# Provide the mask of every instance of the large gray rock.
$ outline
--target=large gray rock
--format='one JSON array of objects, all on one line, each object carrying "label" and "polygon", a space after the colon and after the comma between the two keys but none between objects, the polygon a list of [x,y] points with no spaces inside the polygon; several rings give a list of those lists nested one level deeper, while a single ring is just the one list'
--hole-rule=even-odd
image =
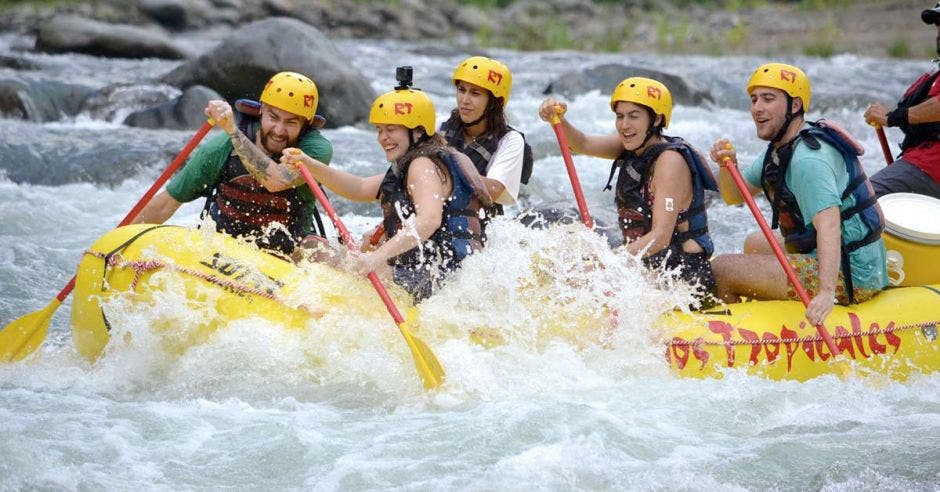
[{"label": "large gray rock", "polygon": [[167,29],[176,30],[182,30],[190,26],[194,23],[194,14],[193,16],[194,4],[199,5],[205,2],[199,2],[179,0],[139,0],[138,7],[143,14],[154,20]]},{"label": "large gray rock", "polygon": [[65,116],[69,116],[77,114],[85,100],[94,93],[94,89],[86,86],[36,78],[0,77],[0,117],[41,122],[58,120]]},{"label": "large gray rock", "polygon": [[296,19],[274,17],[246,25],[220,43],[217,47],[195,59],[185,63],[162,77],[162,82],[184,88],[194,85],[210,86],[228,100],[243,98],[257,99],[264,85],[273,74],[282,71],[294,71],[311,77],[318,86],[320,100],[317,112],[325,116],[331,126],[349,125],[365,120],[375,94],[366,78],[358,71],[349,66],[347,59],[324,34],[315,28]]},{"label": "large gray rock", "polygon": [[699,105],[706,102],[713,103],[714,99],[709,91],[696,85],[680,76],[645,68],[615,64],[604,64],[578,72],[567,73],[554,81],[544,90],[543,94],[560,94],[569,98],[594,90],[598,90],[602,93],[610,94],[616,85],[627,77],[645,77],[657,80],[666,85],[672,95],[674,104],[693,105]]},{"label": "large gray rock", "polygon": [[209,101],[215,99],[222,99],[221,95],[206,87],[197,85],[188,88],[177,98],[143,110],[132,113],[124,120],[124,124],[135,127],[178,129],[195,129],[201,126],[206,120],[204,109]]},{"label": "large gray rock", "polygon": [[184,49],[178,46],[164,33],[154,30],[140,28],[135,26],[100,22],[75,16],[57,16],[41,25],[36,41],[36,50],[53,53],[76,52],[105,57],[146,58],[154,57],[158,58],[179,59],[185,58],[189,55]]}]

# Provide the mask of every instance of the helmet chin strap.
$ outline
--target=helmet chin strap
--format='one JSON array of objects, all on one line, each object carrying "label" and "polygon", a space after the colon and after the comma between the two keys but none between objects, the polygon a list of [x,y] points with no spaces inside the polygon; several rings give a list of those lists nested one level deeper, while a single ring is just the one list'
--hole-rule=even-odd
[{"label": "helmet chin strap", "polygon": [[646,134],[644,139],[639,146],[630,151],[636,153],[637,150],[645,147],[648,142],[655,134],[654,130],[658,128],[655,124],[656,119],[657,115],[650,108],[646,108],[650,116],[650,120],[651,122],[647,129]]},{"label": "helmet chin strap", "polygon": [[463,127],[466,128],[472,127],[481,122],[486,118],[487,114],[484,110],[483,115],[482,113],[480,117],[473,121],[468,123],[463,123]]},{"label": "helmet chin strap", "polygon": [[792,111],[793,98],[789,93],[785,93],[787,100],[787,111],[784,123],[775,135],[770,141],[771,146],[772,145],[780,141],[786,133],[793,120],[794,114]]}]

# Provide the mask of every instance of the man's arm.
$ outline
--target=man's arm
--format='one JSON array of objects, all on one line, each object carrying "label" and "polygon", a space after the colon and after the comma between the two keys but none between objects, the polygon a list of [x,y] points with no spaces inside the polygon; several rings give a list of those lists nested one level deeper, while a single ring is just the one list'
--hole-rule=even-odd
[{"label": "man's arm", "polygon": [[936,97],[931,97],[926,100],[905,110],[901,109],[896,109],[892,111],[888,111],[884,105],[878,102],[871,104],[867,109],[864,115],[865,119],[869,124],[873,124],[879,126],[899,126],[905,123],[913,125],[914,124],[932,123],[940,121],[940,100]]},{"label": "man's arm", "polygon": [[839,207],[829,207],[814,215],[812,223],[816,230],[819,290],[808,306],[806,312],[807,319],[814,324],[823,323],[832,310],[841,262],[841,223]]},{"label": "man's arm", "polygon": [[167,191],[162,191],[153,198],[131,221],[132,224],[144,223],[151,224],[162,224],[172,216],[181,205],[181,203],[172,198]]},{"label": "man's arm", "polygon": [[[730,172],[727,168],[727,163],[732,162],[737,163],[737,158],[735,150],[728,139],[721,138],[715,141],[712,146],[710,152],[710,157],[719,167],[718,185],[720,193],[724,202],[729,205],[739,205],[745,202],[744,197],[739,190]],[[762,193],[762,188],[753,185],[747,177],[749,168],[740,171],[740,172],[752,197]]]},{"label": "man's arm", "polygon": [[239,157],[248,173],[264,186],[268,191],[276,192],[291,188],[303,181],[297,172],[279,164],[268,156],[266,152],[260,148],[238,129],[234,120],[234,113],[231,107],[226,101],[214,100],[208,103],[205,113],[208,117],[216,121],[218,126],[229,135],[234,151]]}]

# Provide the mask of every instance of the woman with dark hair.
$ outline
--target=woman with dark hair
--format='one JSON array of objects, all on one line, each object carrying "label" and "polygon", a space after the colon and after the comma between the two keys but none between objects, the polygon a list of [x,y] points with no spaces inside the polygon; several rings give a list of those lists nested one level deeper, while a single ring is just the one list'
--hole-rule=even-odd
[{"label": "woman with dark hair", "polygon": [[440,129],[444,133],[448,143],[471,159],[496,203],[485,210],[487,219],[503,214],[503,205],[511,205],[517,202],[520,184],[526,184],[531,176],[533,159],[531,150],[522,133],[508,125],[505,110],[508,103],[512,84],[512,75],[507,66],[496,60],[480,56],[475,56],[466,59],[457,66],[452,79],[456,89],[456,107]]},{"label": "woman with dark hair", "polygon": [[701,155],[681,138],[663,135],[663,130],[669,126],[672,112],[672,99],[668,88],[659,81],[634,76],[624,80],[614,88],[610,101],[610,108],[616,115],[614,135],[585,135],[563,117],[568,105],[549,97],[540,106],[540,118],[549,122],[556,113],[561,117],[561,126],[573,151],[602,158],[614,160],[605,190],[610,190],[614,174],[619,172],[614,190],[620,225],[627,252],[633,255],[642,254],[644,264],[651,269],[679,269],[679,277],[691,284],[699,286],[699,292],[707,303],[716,284],[708,261],[714,249],[708,230],[705,203],[705,190],[718,190],[714,177]]}]

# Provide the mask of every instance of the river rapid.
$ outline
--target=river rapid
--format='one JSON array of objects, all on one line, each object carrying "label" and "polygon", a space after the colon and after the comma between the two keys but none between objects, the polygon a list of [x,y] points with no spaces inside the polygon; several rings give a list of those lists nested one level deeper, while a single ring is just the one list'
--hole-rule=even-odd
[{"label": "river rapid", "polygon": [[[0,490],[341,490],[940,490],[940,378],[921,376],[905,383],[823,377],[803,383],[766,381],[729,370],[721,380],[679,379],[669,374],[651,325],[662,311],[690,300],[686,289],[657,289],[631,259],[611,252],[604,240],[576,224],[533,231],[510,219],[523,209],[576,205],[553,132],[536,114],[545,86],[564,73],[607,63],[621,63],[674,73],[709,89],[716,103],[698,107],[677,105],[667,134],[681,136],[703,151],[719,136],[733,139],[743,165],[763,150],[748,113],[744,84],[761,57],[489,51],[513,69],[514,83],[509,109],[511,124],[525,132],[536,153],[535,173],[518,206],[492,225],[492,246],[469,262],[440,294],[422,305],[418,331],[447,370],[448,380],[437,393],[423,392],[403,340],[391,321],[377,323],[373,315],[326,320],[306,332],[246,321],[230,323],[212,339],[178,356],[165,353],[148,328],[159,313],[126,311],[121,329],[133,335],[135,344],[113,344],[95,365],[82,360],[71,344],[68,301],[57,311],[44,346],[26,362],[0,366]],[[139,170],[108,185],[95,180],[49,187],[0,177],[0,322],[5,323],[46,305],[71,277],[84,249],[119,222],[169,161],[141,163]],[[860,117],[870,97],[890,104],[930,63],[841,56],[791,59],[813,79],[815,99],[828,117],[841,122],[865,145],[864,167],[871,174],[885,165],[874,132]],[[45,159],[36,174],[66,172],[56,147],[126,142],[136,150],[162,149],[170,141],[180,149],[192,132],[128,128],[119,112],[104,119],[90,113],[46,123],[0,119],[0,145],[20,147]],[[454,104],[450,74],[466,53],[395,42],[340,40],[338,46],[380,93],[392,88],[396,65],[414,65],[415,85],[432,94],[440,121]],[[169,71],[176,63],[157,60],[109,60],[85,56],[27,54],[42,64],[44,77],[65,81],[77,78],[100,86],[143,79]],[[362,175],[381,172],[386,166],[372,130],[364,125],[325,130],[334,145],[334,165]],[[755,225],[746,208],[732,208],[714,200],[707,211],[718,252],[736,252]],[[603,193],[610,162],[574,156],[590,210],[603,221],[613,219],[611,193]],[[594,91],[569,99],[569,118],[586,132],[613,132],[607,93]],[[550,302],[536,310],[518,293],[520,272],[532,264],[537,257],[559,278]],[[615,326],[570,328],[551,321],[569,314],[594,310],[613,302],[621,313]],[[356,235],[377,222],[379,207],[335,199],[336,208]],[[499,334],[503,343],[489,348],[447,326],[485,327]],[[170,222],[195,226],[202,203],[185,205]],[[586,271],[570,267],[589,254],[605,267]],[[0,50],[9,53],[29,40],[4,35]],[[207,314],[176,312],[178,319]],[[900,133],[888,132],[896,150]],[[213,41],[192,39],[195,48]]]}]

